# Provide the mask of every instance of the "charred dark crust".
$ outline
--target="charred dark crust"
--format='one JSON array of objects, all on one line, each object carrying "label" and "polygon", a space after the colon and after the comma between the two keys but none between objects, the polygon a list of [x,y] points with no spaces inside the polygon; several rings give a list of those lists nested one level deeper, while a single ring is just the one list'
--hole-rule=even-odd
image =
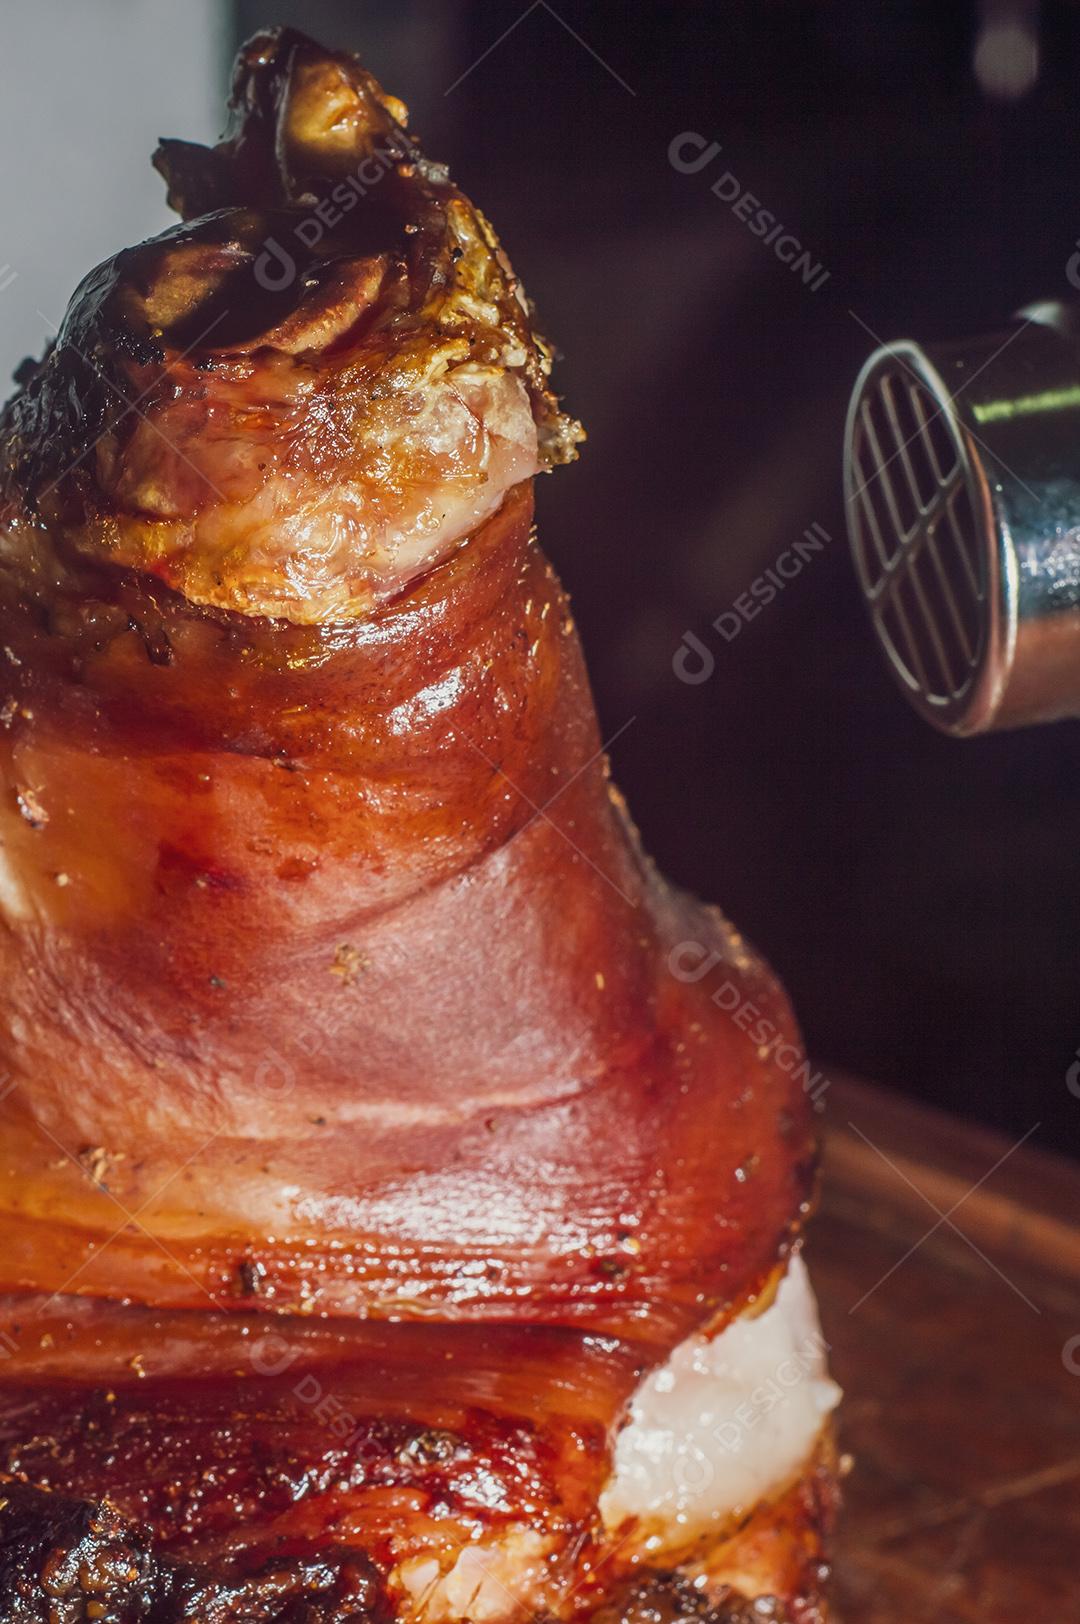
[{"label": "charred dark crust", "polygon": [[328,50],[294,28],[267,29],[245,42],[234,63],[226,129],[222,139],[213,149],[178,140],[162,139],[152,161],[169,186],[168,203],[185,219],[238,203],[267,208],[287,206],[318,197],[328,181],[345,176],[356,157],[355,149],[340,148],[335,161],[324,144],[312,145],[297,140],[289,119],[289,104],[300,76],[313,70],[332,68],[360,95],[369,143],[384,142],[395,161],[422,162],[422,153],[404,128],[405,106],[388,95],[353,54]]},{"label": "charred dark crust", "polygon": [[796,1624],[794,1616],[779,1598],[772,1596],[757,1597],[753,1602],[735,1596],[719,1602],[711,1599],[678,1571],[657,1574],[632,1584],[591,1616],[590,1624]]},{"label": "charred dark crust", "polygon": [[6,1624],[178,1624],[184,1620],[207,1624],[388,1624],[393,1615],[374,1568],[362,1552],[331,1545],[314,1552],[286,1552],[247,1571],[239,1565],[213,1572],[155,1555],[147,1539],[105,1502],[81,1501],[9,1481],[0,1492],[0,1616]]},{"label": "charred dark crust", "polygon": [[[79,1500],[8,1479],[0,1482],[0,1616],[6,1624],[254,1624],[391,1624],[396,1615],[375,1567],[363,1551],[331,1544],[302,1550],[284,1548],[271,1559],[235,1559],[201,1567],[156,1554],[151,1539],[105,1501]],[[600,1606],[585,1606],[581,1615],[592,1624],[823,1624],[826,1616],[819,1588],[827,1581],[827,1567],[814,1563],[814,1584],[797,1596],[719,1594],[679,1569],[623,1580]],[[835,1509],[835,1487],[817,1509],[830,1523]]]}]

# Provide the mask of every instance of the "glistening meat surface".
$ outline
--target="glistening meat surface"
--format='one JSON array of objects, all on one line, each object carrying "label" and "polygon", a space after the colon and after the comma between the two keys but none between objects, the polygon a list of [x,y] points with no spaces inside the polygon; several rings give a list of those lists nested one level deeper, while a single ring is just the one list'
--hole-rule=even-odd
[{"label": "glistening meat surface", "polygon": [[[0,421],[0,1068],[7,1080],[0,1111],[0,1269],[9,1351],[0,1420],[11,1498],[8,1577],[27,1575],[27,1492],[56,1501],[55,1572],[82,1571],[71,1552],[106,1501],[101,1538],[138,1551],[95,1613],[75,1580],[64,1593],[73,1617],[246,1616],[323,1619],[342,1607],[431,1619],[577,1614],[615,1605],[645,1554],[599,1514],[616,1432],[638,1383],[686,1338],[767,1307],[799,1236],[811,1194],[815,1147],[795,1028],[779,985],[721,916],[670,889],[646,860],[608,773],[568,605],[532,534],[532,474],[571,456],[580,433],[548,390],[550,355],[491,227],[404,133],[404,110],[355,63],[287,31],[257,38],[240,54],[227,138],[212,151],[165,142],[161,163],[186,224],[90,273],[56,342]],[[832,1503],[827,1445],[774,1484],[776,1507],[721,1507],[697,1597],[710,1607],[770,1590],[797,1621],[817,1618],[820,1536]],[[745,1014],[752,1005],[783,1042],[763,1045]]]}]

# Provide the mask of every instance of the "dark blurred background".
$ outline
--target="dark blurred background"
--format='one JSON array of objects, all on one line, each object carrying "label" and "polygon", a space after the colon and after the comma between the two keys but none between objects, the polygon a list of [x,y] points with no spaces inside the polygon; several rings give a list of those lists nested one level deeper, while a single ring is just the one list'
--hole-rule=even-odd
[{"label": "dark blurred background", "polygon": [[[728,0],[728,4],[427,0],[238,0],[217,17],[221,63],[247,32],[281,21],[354,49],[411,108],[413,127],[493,219],[564,357],[557,382],[590,433],[579,464],[540,483],[541,535],[573,596],[614,766],[650,849],[672,878],[722,905],[782,973],[820,1064],[854,1070],[1019,1135],[1041,1120],[1041,1142],[1077,1151],[1080,1104],[1065,1081],[1080,1040],[1080,866],[1075,855],[1080,734],[1077,723],[958,744],[932,733],[894,691],[863,617],[847,553],[840,484],[844,411],[853,378],[877,336],[935,338],[995,328],[1021,303],[1071,294],[1065,268],[1080,236],[1080,9],[1073,5]],[[764,611],[727,642],[710,624],[813,523],[832,538]],[[710,190],[728,170],[829,274],[812,288]],[[689,629],[716,660],[710,680],[691,686],[678,679],[672,659]],[[672,166],[668,146],[686,131],[722,148],[697,174]],[[149,83],[169,75],[170,61],[146,60]],[[174,123],[156,133],[203,135]]]}]

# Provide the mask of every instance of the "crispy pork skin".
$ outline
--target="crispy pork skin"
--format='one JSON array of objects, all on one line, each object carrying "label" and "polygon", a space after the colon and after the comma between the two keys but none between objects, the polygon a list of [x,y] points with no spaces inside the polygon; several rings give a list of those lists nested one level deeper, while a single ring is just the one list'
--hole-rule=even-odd
[{"label": "crispy pork skin", "polygon": [[[797,1034],[780,986],[720,914],[669,888],[644,855],[608,772],[570,610],[532,531],[532,476],[572,457],[582,433],[550,393],[550,353],[492,227],[405,132],[405,110],[355,62],[288,30],[257,36],[238,57],[227,135],[213,150],[165,141],[157,157],[183,224],[89,273],[53,346],[0,417],[0,1317],[0,1612],[15,1620],[278,1621],[737,1618],[755,1601],[795,1624],[820,1621],[823,1544],[835,1501],[823,1356],[801,1348],[817,1325],[798,1249],[814,1181],[815,1141]],[[782,1356],[802,1387],[732,1458],[725,1406],[746,1406]],[[686,1499],[691,1450],[707,1462],[709,1492]]]}]

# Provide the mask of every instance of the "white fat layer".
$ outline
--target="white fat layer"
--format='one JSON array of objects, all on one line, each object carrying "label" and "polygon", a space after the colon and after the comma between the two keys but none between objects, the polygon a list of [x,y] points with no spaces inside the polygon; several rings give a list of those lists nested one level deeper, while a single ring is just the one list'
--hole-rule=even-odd
[{"label": "white fat layer", "polygon": [[470,1624],[491,1624],[525,1614],[535,1617],[545,1612],[544,1587],[548,1574],[547,1558],[552,1542],[531,1530],[513,1529],[501,1541],[466,1546],[446,1572],[435,1557],[415,1557],[401,1564],[395,1572],[396,1584],[406,1599],[409,1616],[421,1624],[456,1624],[467,1619]]},{"label": "white fat layer", "polygon": [[666,1363],[643,1380],[631,1403],[629,1418],[616,1440],[612,1477],[601,1499],[601,1513],[610,1531],[635,1517],[648,1532],[647,1548],[678,1543],[748,1510],[795,1477],[804,1465],[824,1421],[840,1399],[840,1390],[827,1374],[827,1352],[805,1263],[794,1257],[769,1308],[757,1315],[743,1314],[713,1338],[698,1334],[679,1344]]}]

